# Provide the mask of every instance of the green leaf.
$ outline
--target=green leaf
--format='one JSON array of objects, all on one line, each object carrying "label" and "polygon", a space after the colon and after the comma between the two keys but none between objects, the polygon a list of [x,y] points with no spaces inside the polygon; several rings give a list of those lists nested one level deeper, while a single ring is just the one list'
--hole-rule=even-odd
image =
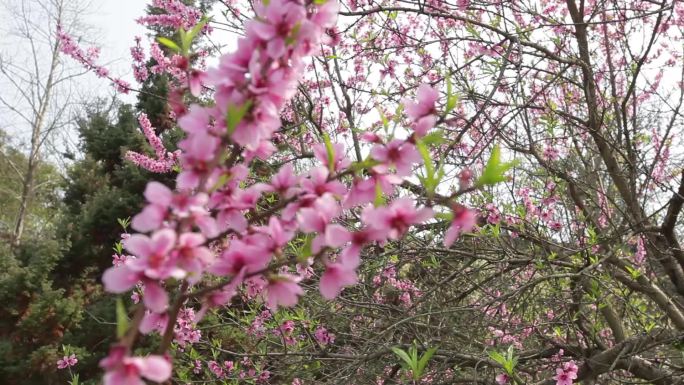
[{"label": "green leaf", "polygon": [[598,237],[596,232],[593,227],[589,226],[588,226],[586,230],[589,237],[589,245],[594,245],[598,243]]},{"label": "green leaf", "polygon": [[172,40],[165,37],[157,37],[157,41],[161,44],[175,52],[178,53],[181,51],[181,48]]},{"label": "green leaf", "polygon": [[123,246],[121,241],[118,241],[114,246],[113,248],[116,253],[120,255],[121,255],[123,250]]},{"label": "green leaf", "polygon": [[410,356],[411,360],[412,368],[413,369],[417,368],[418,358],[418,351],[414,340],[414,345],[412,345],[409,349]]},{"label": "green leaf", "polygon": [[442,130],[436,130],[432,132],[431,132],[424,136],[421,140],[424,144],[429,146],[442,144],[446,141],[444,137],[444,134]]},{"label": "green leaf", "polygon": [[447,101],[445,110],[444,114],[445,116],[455,108],[458,102],[458,98],[457,96],[453,94],[453,89],[450,77],[447,77]]},{"label": "green leaf", "polygon": [[189,49],[194,39],[199,33],[206,25],[209,21],[211,19],[204,17],[202,17],[202,19],[186,34],[185,39],[184,46],[188,49]]},{"label": "green leaf", "polygon": [[420,377],[422,377],[422,375],[429,361],[434,354],[437,350],[437,349],[438,348],[434,347],[429,349],[423,354],[418,362],[417,368],[417,372],[418,372]]},{"label": "green leaf", "polygon": [[300,251],[298,259],[302,261],[306,261],[306,259],[312,255],[313,255],[312,247],[312,243],[314,238],[312,235],[307,235],[305,239],[304,245],[302,247]]},{"label": "green leaf", "polygon": [[376,183],[375,188],[375,193],[374,206],[377,207],[384,205],[385,201],[382,189],[380,183]]},{"label": "green leaf", "polygon": [[219,177],[217,181],[209,190],[210,193],[215,191],[221,188],[226,185],[230,178],[229,174],[224,173],[219,176]]},{"label": "green leaf", "polygon": [[504,367],[506,362],[506,358],[500,353],[496,351],[493,351],[489,353],[489,357],[493,360],[499,364],[503,367]]},{"label": "green leaf", "polygon": [[335,165],[334,166],[335,153],[334,148],[329,136],[326,132],[323,136],[324,141],[327,154],[328,167],[330,174],[333,174]]},{"label": "green leaf", "polygon": [[188,52],[187,39],[187,33],[184,28],[182,28],[182,27],[178,29],[178,33],[180,38],[181,45],[180,50],[182,52],[180,52],[183,56],[187,56]]},{"label": "green leaf", "polygon": [[411,358],[409,356],[405,351],[397,347],[391,347],[392,351],[400,358],[406,363],[406,367],[411,368],[413,367]]},{"label": "green leaf", "polygon": [[125,307],[122,299],[119,297],[116,302],[116,309],[117,331],[117,338],[121,338],[125,335],[128,328],[128,319]]},{"label": "green leaf", "polygon": [[237,126],[242,120],[253,104],[252,100],[247,100],[245,103],[239,106],[229,105],[227,110],[226,117],[226,125],[228,134],[232,135],[235,130]]},{"label": "green leaf", "polygon": [[348,167],[357,174],[360,171],[365,169],[369,169],[381,163],[371,158],[368,158],[360,162],[354,162]]},{"label": "green leaf", "polygon": [[424,179],[424,184],[426,189],[430,194],[434,193],[437,186],[439,182],[439,178],[435,177],[435,170],[431,155],[426,145],[422,140],[418,140],[416,143],[417,148],[423,159],[424,164],[426,169],[426,175]]},{"label": "green leaf", "polygon": [[511,374],[512,374],[514,369],[517,364],[518,359],[514,355],[514,349],[512,345],[511,344],[508,348],[507,353],[507,364],[506,368],[510,375]]},{"label": "green leaf", "polygon": [[632,278],[636,280],[641,274],[641,272],[637,269],[633,268],[630,266],[625,266],[626,270],[627,269],[630,274]]},{"label": "green leaf", "polygon": [[515,367],[517,364],[517,358],[513,354],[513,347],[509,346],[506,356],[498,352],[494,351],[489,353],[489,357],[496,362],[501,365],[504,370],[510,375],[512,375]]},{"label": "green leaf", "polygon": [[299,22],[294,25],[294,26],[291,31],[289,36],[286,37],[285,42],[287,46],[290,46],[294,45],[297,41],[297,37],[299,32],[301,28],[301,23]]},{"label": "green leaf", "polygon": [[376,108],[381,119],[384,128],[387,129],[389,125],[389,121],[383,112],[379,105],[375,107]]},{"label": "green leaf", "polygon": [[130,223],[130,217],[126,217],[128,218],[117,218],[117,220],[118,224],[122,227],[125,232]]},{"label": "green leaf", "polygon": [[478,186],[491,185],[505,181],[505,173],[510,169],[514,167],[517,163],[516,161],[502,163],[500,157],[500,149],[498,145],[495,145],[483,172],[476,184]]},{"label": "green leaf", "polygon": [[79,385],[79,375],[78,373],[74,373],[73,375],[72,373],[71,382],[70,380],[69,385]]}]

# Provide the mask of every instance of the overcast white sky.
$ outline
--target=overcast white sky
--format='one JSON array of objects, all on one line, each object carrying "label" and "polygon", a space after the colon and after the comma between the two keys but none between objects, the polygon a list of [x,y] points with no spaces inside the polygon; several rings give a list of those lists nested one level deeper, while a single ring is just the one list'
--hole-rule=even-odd
[{"label": "overcast white sky", "polygon": [[131,84],[135,84],[130,66],[130,48],[133,44],[133,40],[136,35],[144,36],[146,30],[134,20],[143,15],[149,0],[92,0],[91,14],[87,16],[87,23],[93,25],[100,33],[102,37],[99,43],[102,49],[102,63],[109,63],[108,68],[115,74],[120,75]]}]

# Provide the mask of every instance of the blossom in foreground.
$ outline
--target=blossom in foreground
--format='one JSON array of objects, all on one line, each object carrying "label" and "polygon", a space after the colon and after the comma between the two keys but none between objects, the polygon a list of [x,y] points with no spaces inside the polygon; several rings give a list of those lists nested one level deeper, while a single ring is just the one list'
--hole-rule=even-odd
[{"label": "blossom in foreground", "polygon": [[338,296],[341,291],[344,287],[353,285],[357,283],[358,279],[355,269],[339,263],[332,263],[328,264],[324,273],[320,280],[320,291],[323,297],[330,300]]},{"label": "blossom in foreground", "polygon": [[373,159],[381,163],[372,169],[380,173],[386,173],[391,168],[395,169],[397,176],[404,177],[410,175],[414,164],[422,163],[422,159],[414,144],[398,139],[394,139],[387,144],[377,144],[372,148],[370,153]]},{"label": "blossom in foreground", "polygon": [[282,274],[278,276],[270,278],[266,290],[266,304],[271,309],[277,309],[277,307],[291,307],[297,304],[298,300],[298,297],[304,294],[304,290],[298,284],[299,278],[288,274]]},{"label": "blossom in foreground", "polygon": [[437,123],[437,116],[436,103],[439,98],[439,92],[427,84],[421,84],[418,88],[415,102],[406,98],[403,102],[407,114],[409,118],[413,123],[413,129],[418,136],[423,136]]},{"label": "blossom in foreground", "polygon": [[394,240],[398,239],[407,231],[410,226],[421,223],[433,217],[433,210],[426,207],[416,210],[415,203],[412,199],[404,197],[395,200],[388,207],[367,207],[362,214],[362,221],[372,228],[378,230],[386,237]]},{"label": "blossom in foreground", "polygon": [[451,224],[444,237],[444,243],[445,247],[450,247],[461,234],[470,232],[475,226],[477,222],[477,212],[458,204],[453,208],[453,219]]},{"label": "blossom in foreground", "polygon": [[111,348],[108,356],[100,361],[100,367],[104,368],[106,372],[103,381],[103,385],[146,385],[142,378],[159,383],[166,381],[171,377],[172,367],[169,361],[162,356],[152,355],[145,357],[130,357],[126,347],[120,345],[116,345]]},{"label": "blossom in foreground", "polygon": [[380,231],[370,228],[366,228],[352,232],[337,224],[334,224],[327,227],[325,235],[326,245],[333,247],[339,247],[347,245],[342,251],[340,255],[340,261],[346,266],[354,268],[358,267],[360,263],[360,254],[361,250],[365,245],[375,241],[384,241],[385,239]]}]

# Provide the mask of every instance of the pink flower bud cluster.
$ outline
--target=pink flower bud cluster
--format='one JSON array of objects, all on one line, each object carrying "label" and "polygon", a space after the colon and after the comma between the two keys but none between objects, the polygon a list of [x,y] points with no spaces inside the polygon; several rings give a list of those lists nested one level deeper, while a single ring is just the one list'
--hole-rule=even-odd
[{"label": "pink flower bud cluster", "polygon": [[94,72],[98,77],[110,80],[118,91],[125,94],[129,92],[131,86],[127,82],[121,79],[111,76],[108,69],[96,63],[99,56],[99,49],[94,47],[84,51],[73,38],[63,29],[61,25],[57,25],[57,37],[59,41],[60,51],[74,59],[87,69]]},{"label": "pink flower bud cluster", "polygon": [[[247,175],[247,166],[240,164],[229,167],[221,164],[227,144],[233,143],[264,157],[272,152],[269,140],[280,124],[278,113],[285,103],[294,93],[305,56],[315,53],[316,47],[325,40],[325,30],[333,26],[337,11],[337,2],[330,1],[321,6],[306,6],[294,1],[281,0],[257,5],[259,19],[249,22],[246,36],[238,43],[242,49],[223,57],[218,68],[209,73],[209,82],[216,87],[216,106],[211,108],[195,106],[178,122],[188,136],[180,143],[182,172],[178,175],[177,193],[156,182],[149,183],[145,193],[149,205],[131,221],[132,229],[150,234],[134,234],[124,241],[125,248],[135,256],[106,271],[103,277],[105,288],[111,292],[124,292],[143,282],[143,303],[148,310],[144,324],[151,324],[153,330],[166,315],[169,299],[163,284],[170,278],[183,280],[192,285],[200,280],[205,270],[220,276],[232,276],[237,286],[245,274],[255,275],[267,266],[273,257],[292,237],[298,222],[293,214],[285,226],[275,217],[271,218],[267,231],[252,230],[248,234],[244,211],[253,209],[262,193],[273,186],[257,185],[243,189],[239,187]],[[171,373],[170,363],[159,355],[145,358],[128,357],[130,347],[117,344],[101,365],[107,370],[104,383],[108,385],[135,382],[142,377],[158,382],[166,381]],[[268,280],[268,303],[272,306],[292,306],[303,292],[296,283],[296,278],[283,275]],[[207,246],[207,240],[229,230],[239,235],[217,259]],[[141,116],[141,125],[159,160],[168,160],[168,156],[145,116]],[[66,34],[60,33],[66,52],[88,66],[94,67],[94,57],[81,51]],[[332,195],[321,193],[308,197],[309,202],[334,202]],[[212,305],[224,304],[234,295],[234,290],[219,298],[213,297]],[[234,124],[223,118],[240,113]],[[155,5],[174,6],[175,2],[156,1]],[[314,177],[315,182],[329,183]]]},{"label": "pink flower bud cluster", "polygon": [[181,28],[188,30],[198,23],[202,16],[201,12],[197,8],[185,4],[179,0],[153,0],[151,5],[164,13],[152,14],[136,19],[139,24],[147,26],[164,27],[171,28],[175,30]]},{"label": "pink flower bud cluster", "polygon": [[148,142],[155,152],[156,159],[151,158],[143,154],[131,151],[128,151],[125,155],[126,159],[147,170],[156,173],[163,173],[171,171],[176,163],[180,153],[180,149],[172,153],[165,148],[161,140],[156,134],[146,114],[142,113],[139,117],[139,123]]},{"label": "pink flower bud cluster", "polygon": [[135,40],[136,45],[130,48],[131,55],[132,59],[132,67],[134,72],[134,76],[137,82],[142,83],[146,81],[149,75],[145,60],[146,58],[145,53],[141,45],[141,37],[137,36],[136,35]]},{"label": "pink flower bud cluster", "polygon": [[[136,232],[122,244],[132,257],[107,270],[102,278],[106,291],[120,294],[142,284],[142,302],[147,310],[140,325],[141,333],[164,332],[173,325],[177,343],[193,343],[197,336],[193,326],[209,309],[227,305],[245,283],[248,298],[260,298],[269,309],[294,306],[304,291],[299,282],[312,274],[305,268],[290,274],[302,255],[290,255],[292,239],[305,239],[307,256],[324,267],[319,287],[322,297],[333,300],[344,288],[357,282],[363,247],[401,239],[411,227],[431,219],[434,213],[431,207],[418,207],[414,199],[396,196],[395,187],[403,182],[423,160],[415,144],[437,123],[437,91],[426,85],[419,88],[416,102],[404,101],[415,131],[407,139],[383,138],[374,134],[362,135],[371,145],[366,175],[355,172],[344,145],[327,141],[311,147],[318,166],[298,174],[293,163],[286,163],[266,182],[255,183],[249,167],[255,158],[266,159],[275,152],[275,132],[281,127],[280,113],[295,94],[308,57],[319,53],[320,45],[335,42],[327,32],[334,27],[338,8],[336,0],[303,3],[297,0],[273,0],[255,4],[256,18],[246,23],[245,36],[238,41],[236,52],[222,56],[217,67],[206,71],[187,69],[189,89],[195,95],[202,85],[214,86],[214,104],[183,106],[183,95],[170,96],[170,104],[177,103],[178,124],[185,133],[178,155],[168,153],[144,114],[140,118],[141,126],[157,158],[132,153],[126,157],[153,171],[170,169],[178,159],[181,168],[174,190],[158,182],[149,182],[144,193],[147,204],[130,222]],[[156,355],[145,358],[128,357],[130,346],[117,345],[104,364],[109,379],[122,374],[165,382],[166,367]],[[180,324],[170,309],[168,290],[181,283],[181,297],[193,289],[209,274],[223,283],[199,295],[203,308],[196,314],[182,316]],[[447,244],[474,226],[474,211],[457,206]],[[350,209],[359,210],[361,222],[357,229],[343,226],[345,213]],[[409,282],[396,281],[396,287],[407,293],[406,305],[421,292]],[[334,343],[334,336],[321,327],[315,335],[320,344]],[[266,316],[255,319],[253,335],[263,334]],[[210,371],[220,372],[221,366],[209,364]],[[395,198],[383,205],[381,195]],[[269,375],[266,370],[259,375],[264,382]],[[344,177],[354,175],[349,187]],[[276,204],[264,203],[266,195]],[[105,380],[105,385],[119,384]],[[175,2],[163,2],[166,7]]]}]

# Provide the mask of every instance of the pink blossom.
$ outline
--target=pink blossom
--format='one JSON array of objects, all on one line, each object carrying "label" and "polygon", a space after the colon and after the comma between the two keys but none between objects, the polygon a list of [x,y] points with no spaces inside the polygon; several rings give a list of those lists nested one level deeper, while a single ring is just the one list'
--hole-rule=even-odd
[{"label": "pink blossom", "polygon": [[57,361],[57,368],[60,369],[64,369],[69,367],[74,366],[78,363],[78,359],[77,359],[75,354],[72,354],[68,356],[65,356],[61,359]]},{"label": "pink blossom", "polygon": [[563,368],[556,368],[556,376],[553,377],[556,381],[556,385],[573,385],[573,380],[577,379],[578,368],[574,362],[575,361],[570,361],[563,364]]},{"label": "pink blossom", "polygon": [[326,269],[320,280],[320,292],[324,298],[331,300],[338,296],[343,287],[354,285],[358,279],[355,269],[347,267],[338,263],[332,263],[327,265]]},{"label": "pink blossom", "polygon": [[281,221],[275,217],[270,217],[268,226],[259,227],[255,230],[269,236],[267,244],[267,248],[273,253],[280,252],[283,247],[287,245],[294,235],[293,231],[285,229]]},{"label": "pink blossom", "polygon": [[206,266],[210,265],[214,259],[214,255],[207,247],[203,246],[205,242],[204,236],[198,233],[184,233],[179,236],[177,248],[178,265],[189,274],[185,277],[190,283],[194,284],[201,278],[201,274]]},{"label": "pink blossom", "polygon": [[217,362],[212,360],[208,362],[208,367],[213,374],[218,378],[222,378],[224,377],[224,373],[223,369]]},{"label": "pink blossom", "polygon": [[212,114],[211,110],[209,108],[198,105],[192,105],[187,113],[185,114],[177,120],[179,126],[188,134],[204,133],[209,129],[210,118]]},{"label": "pink blossom", "polygon": [[553,221],[549,222],[549,228],[554,231],[559,231],[561,230],[563,226],[562,223],[561,223],[557,221]]},{"label": "pink blossom", "polygon": [[560,152],[559,151],[556,147],[548,146],[544,148],[543,153],[543,158],[548,161],[553,161],[558,160]]},{"label": "pink blossom", "polygon": [[232,278],[229,284],[218,290],[211,292],[204,300],[201,308],[195,316],[195,321],[199,322],[210,308],[224,305],[230,302],[231,299],[237,294],[238,288],[243,282],[246,269],[242,268],[239,273]]},{"label": "pink blossom", "polygon": [[396,185],[401,184],[402,179],[392,174],[381,174],[375,173],[368,179],[356,179],[351,189],[346,196],[344,200],[344,207],[349,208],[358,205],[373,202],[376,196],[378,187],[384,195],[391,195],[394,191]]},{"label": "pink blossom", "polygon": [[405,98],[403,101],[408,117],[413,123],[413,128],[418,137],[426,135],[429,130],[434,127],[437,121],[437,113],[435,104],[439,97],[438,91],[426,84],[421,84],[418,89],[417,94],[417,101],[415,102]]},{"label": "pink blossom", "polygon": [[412,225],[424,222],[433,216],[433,211],[429,208],[416,209],[413,199],[404,197],[395,200],[388,207],[367,207],[362,214],[362,220],[370,227],[382,232],[383,234],[392,239],[399,239],[408,229]]},{"label": "pink blossom", "polygon": [[220,143],[219,139],[210,135],[201,133],[197,133],[191,135],[179,143],[179,146],[183,151],[181,159],[184,169],[177,177],[177,187],[181,190],[190,190],[196,188],[199,184],[201,178],[209,175],[209,163],[215,158],[216,152]]},{"label": "pink blossom", "polygon": [[384,239],[382,232],[378,230],[370,228],[365,228],[357,231],[351,232],[339,225],[334,224],[327,227],[325,235],[325,240],[327,245],[333,247],[340,247],[349,244],[340,255],[340,260],[342,264],[350,268],[357,268],[361,262],[359,256],[362,248],[367,244],[376,241],[383,241]]},{"label": "pink blossom", "polygon": [[113,293],[122,293],[128,291],[134,286],[143,278],[143,274],[132,270],[124,264],[122,265],[112,267],[106,270],[102,277],[102,281],[106,291]]},{"label": "pink blossom", "polygon": [[125,243],[125,248],[138,258],[126,260],[126,266],[133,271],[144,273],[146,277],[154,279],[165,279],[170,277],[181,278],[184,276],[184,272],[175,266],[175,260],[170,253],[176,242],[176,232],[170,229],[157,230],[151,237],[139,234],[133,234]]},{"label": "pink blossom", "polygon": [[[332,170],[335,171],[347,168],[352,162],[346,157],[345,152],[345,146],[341,143],[332,143],[333,153],[333,165]],[[320,143],[313,146],[314,157],[320,161],[321,161],[326,168],[330,168],[329,164],[327,149],[325,143]]]},{"label": "pink blossom", "polygon": [[436,114],[435,104],[439,98],[439,92],[427,84],[422,83],[418,88],[415,102],[407,100],[404,101],[405,110],[410,119],[416,120],[427,115]]},{"label": "pink blossom", "polygon": [[445,247],[450,247],[461,234],[469,232],[474,228],[477,222],[477,212],[460,205],[455,205],[453,212],[454,217],[451,224],[444,237],[444,243]]},{"label": "pink blossom", "polygon": [[162,334],[164,333],[168,322],[168,315],[165,313],[155,313],[147,310],[139,326],[139,329],[142,334],[148,334],[152,332],[152,331],[156,331]]},{"label": "pink blossom", "polygon": [[347,191],[344,185],[338,181],[334,180],[328,180],[329,175],[327,167],[317,167],[310,171],[310,177],[301,181],[302,190],[306,193],[317,196],[322,196],[327,193],[337,196],[343,196]]},{"label": "pink blossom", "polygon": [[143,232],[159,229],[166,217],[168,208],[173,198],[173,193],[168,187],[158,182],[152,181],[147,184],[144,195],[149,204],[140,213],[133,217],[131,224],[132,228],[138,231]]},{"label": "pink blossom", "polygon": [[321,326],[319,326],[314,333],[314,337],[316,338],[316,341],[322,345],[326,345],[334,343],[335,339],[335,335],[331,333],[329,333],[327,329]]},{"label": "pink blossom", "polygon": [[146,280],[143,291],[143,302],[146,308],[158,313],[164,312],[167,309],[169,300],[168,295],[164,289],[156,281]]},{"label": "pink blossom", "polygon": [[270,2],[266,8],[257,9],[257,13],[262,17],[261,21],[253,21],[249,23],[247,28],[257,36],[267,42],[267,51],[270,57],[275,58],[282,56],[286,48],[286,40],[290,35],[298,22],[305,18],[303,8],[285,0],[276,0]]},{"label": "pink blossom", "polygon": [[564,362],[563,368],[566,372],[570,372],[577,373],[579,368],[578,367],[575,362],[571,360],[565,363]]},{"label": "pink blossom", "polygon": [[289,163],[280,168],[278,172],[272,177],[270,185],[270,191],[276,192],[286,198],[291,198],[298,190],[296,186],[299,184],[299,177],[294,174],[294,169],[293,164]]},{"label": "pink blossom", "polygon": [[425,136],[431,128],[435,126],[437,122],[437,115],[428,115],[418,119],[413,125],[413,129],[416,134],[420,137]]},{"label": "pink blossom", "polygon": [[472,183],[473,174],[471,170],[467,168],[465,168],[460,172],[458,177],[459,181],[459,189],[464,190],[470,187],[471,181]]},{"label": "pink blossom", "polygon": [[396,169],[396,175],[402,177],[410,175],[414,164],[422,163],[422,159],[419,153],[413,144],[399,139],[395,139],[384,145],[378,144],[373,147],[370,152],[371,156],[381,164],[373,167],[374,170],[380,173],[386,173],[390,167]]},{"label": "pink blossom", "polygon": [[198,97],[202,90],[203,85],[202,85],[206,78],[206,74],[204,72],[196,70],[192,70],[189,75],[188,79],[190,92],[193,96]]},{"label": "pink blossom", "polygon": [[146,169],[153,172],[160,173],[169,172],[176,163],[178,152],[172,153],[167,151],[162,142],[155,132],[146,114],[143,113],[138,117],[139,123],[148,142],[155,152],[156,158],[151,158],[146,155],[130,151],[126,153],[125,158]]},{"label": "pink blossom", "polygon": [[269,278],[268,285],[266,288],[266,304],[271,309],[277,309],[278,306],[287,307],[291,307],[297,304],[298,300],[298,297],[304,294],[303,289],[298,285],[299,278],[288,274],[282,274],[278,276]]},{"label": "pink blossom", "polygon": [[262,248],[254,245],[250,245],[240,240],[233,240],[230,245],[215,261],[208,269],[214,274],[222,276],[231,275],[237,275],[244,267],[247,273],[252,273],[257,272],[265,268],[271,260],[271,254]]},{"label": "pink blossom", "polygon": [[315,254],[322,248],[325,243],[325,232],[326,228],[332,219],[337,215],[339,208],[333,197],[329,194],[325,194],[320,198],[315,201],[313,207],[301,208],[297,216],[297,219],[301,230],[306,233],[319,233],[312,242],[312,250]]},{"label": "pink blossom", "polygon": [[170,362],[162,356],[152,355],[145,357],[130,357],[126,347],[119,345],[115,345],[110,350],[109,356],[100,361],[100,366],[106,370],[102,385],[140,385],[145,384],[140,377],[159,383],[166,381],[171,377],[172,368]]},{"label": "pink blossom", "polygon": [[509,383],[510,382],[510,378],[507,374],[501,373],[503,374],[499,374],[495,377],[495,381],[496,381],[498,385],[505,385]]}]

